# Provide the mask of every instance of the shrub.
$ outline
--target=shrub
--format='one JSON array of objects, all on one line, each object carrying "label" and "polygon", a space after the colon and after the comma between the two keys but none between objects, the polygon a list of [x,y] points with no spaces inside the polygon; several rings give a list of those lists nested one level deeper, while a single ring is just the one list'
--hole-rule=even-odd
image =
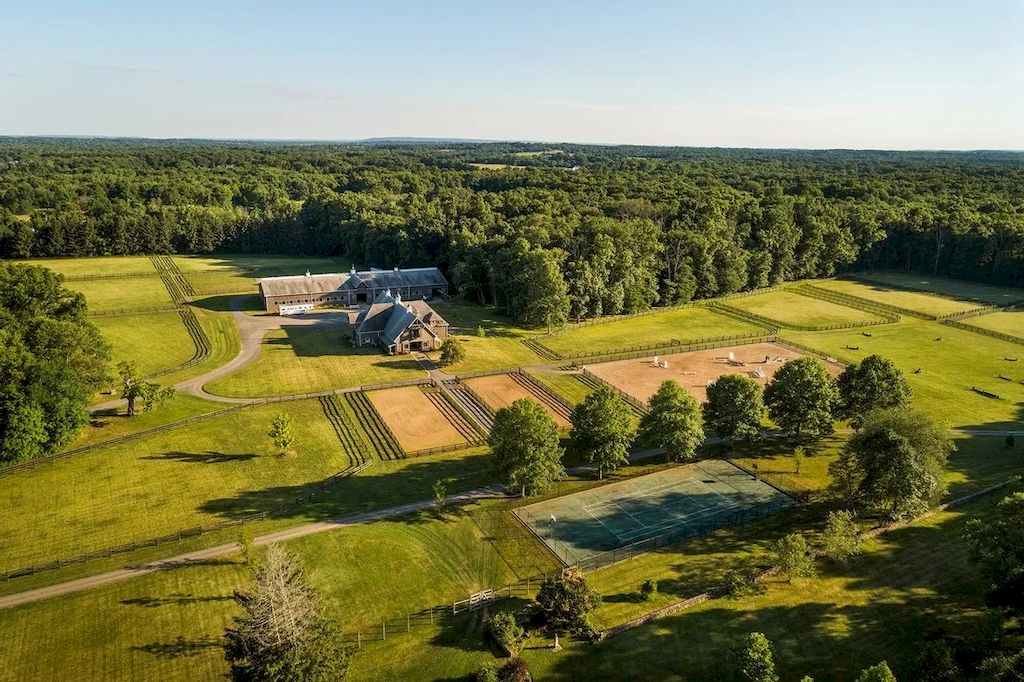
[{"label": "shrub", "polygon": [[775,671],[774,654],[774,649],[771,642],[764,634],[757,632],[752,632],[740,639],[733,648],[732,659],[737,679],[749,682],[779,682],[779,678]]},{"label": "shrub", "polygon": [[734,597],[740,597],[755,594],[759,594],[764,591],[764,587],[756,580],[757,574],[756,569],[750,570],[734,569],[727,572],[725,576],[725,592],[727,596]]},{"label": "shrub", "polygon": [[791,580],[795,578],[807,578],[816,576],[816,567],[814,557],[805,538],[800,533],[792,533],[773,543],[773,550],[776,554],[775,565],[779,572]]},{"label": "shrub", "polygon": [[476,330],[476,336],[480,338],[485,338],[487,334],[486,329],[482,326],[478,326]]},{"label": "shrub", "polygon": [[828,513],[826,525],[822,535],[823,549],[824,554],[832,560],[842,562],[861,553],[860,535],[855,516],[851,511],[837,511]]},{"label": "shrub", "polygon": [[640,589],[640,594],[645,601],[650,601],[658,593],[658,585],[656,580],[648,579],[642,585]]},{"label": "shrub", "polygon": [[521,658],[513,658],[498,671],[498,679],[502,682],[528,682],[532,679],[528,670],[526,662]]},{"label": "shrub", "polygon": [[481,667],[476,674],[475,679],[476,682],[499,682],[498,668],[491,664],[485,662]]},{"label": "shrub", "polygon": [[507,612],[499,612],[491,616],[489,623],[489,631],[492,637],[501,645],[514,654],[520,641],[525,634],[523,629],[519,624],[514,614]]}]

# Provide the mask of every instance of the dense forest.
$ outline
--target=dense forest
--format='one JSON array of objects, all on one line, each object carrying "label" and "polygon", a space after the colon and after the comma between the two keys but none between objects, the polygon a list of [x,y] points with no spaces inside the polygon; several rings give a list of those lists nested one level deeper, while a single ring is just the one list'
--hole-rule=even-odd
[{"label": "dense forest", "polygon": [[1006,152],[936,153],[734,150],[495,143],[387,142],[352,144],[301,144],[8,138],[0,141],[0,256],[8,258],[149,253],[253,252],[328,255],[342,253],[362,266],[439,264],[465,298],[497,304],[525,323],[542,324],[597,315],[630,312],[802,278],[827,276],[857,267],[895,268],[1009,284],[1024,284],[1024,155]]}]

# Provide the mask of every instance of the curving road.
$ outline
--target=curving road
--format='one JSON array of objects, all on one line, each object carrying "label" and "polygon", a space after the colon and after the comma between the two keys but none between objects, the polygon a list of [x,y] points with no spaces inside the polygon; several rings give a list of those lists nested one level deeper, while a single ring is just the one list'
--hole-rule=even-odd
[{"label": "curving road", "polygon": [[[245,297],[240,295],[231,301],[232,314],[239,331],[241,346],[239,353],[231,360],[202,374],[187,379],[174,385],[176,391],[212,401],[235,404],[245,404],[259,401],[259,398],[238,398],[215,395],[203,389],[206,384],[240,370],[257,359],[261,351],[263,338],[268,331],[286,328],[312,326],[326,328],[342,328],[348,326],[350,313],[346,311],[324,311],[303,315],[286,317],[275,315],[251,315],[241,310],[241,302]],[[91,413],[122,407],[126,404],[121,398],[96,404],[90,407]]]}]

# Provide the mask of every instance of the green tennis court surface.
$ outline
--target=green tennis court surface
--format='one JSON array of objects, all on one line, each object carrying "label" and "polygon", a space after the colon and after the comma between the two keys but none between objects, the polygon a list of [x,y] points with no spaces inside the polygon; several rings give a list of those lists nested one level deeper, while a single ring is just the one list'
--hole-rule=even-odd
[{"label": "green tennis court surface", "polygon": [[720,460],[708,460],[532,504],[515,510],[516,514],[563,562],[593,568],[662,546],[704,534],[718,528],[743,524],[778,511],[794,503],[792,498],[727,462]]}]

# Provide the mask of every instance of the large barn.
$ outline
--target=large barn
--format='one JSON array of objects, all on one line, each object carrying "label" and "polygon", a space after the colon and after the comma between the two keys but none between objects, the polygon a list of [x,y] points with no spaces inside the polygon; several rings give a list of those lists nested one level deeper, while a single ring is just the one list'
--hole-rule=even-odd
[{"label": "large barn", "polygon": [[373,302],[379,294],[388,291],[410,300],[447,297],[449,284],[437,267],[384,270],[374,269],[358,272],[353,267],[348,274],[311,274],[263,278],[259,280],[259,290],[266,311],[283,313],[306,310],[321,304],[353,305]]},{"label": "large barn", "polygon": [[386,291],[377,296],[369,307],[361,311],[351,328],[353,341],[357,347],[378,345],[390,354],[403,354],[412,351],[428,351],[440,348],[448,337],[449,324],[423,300],[403,301],[400,294]]}]

